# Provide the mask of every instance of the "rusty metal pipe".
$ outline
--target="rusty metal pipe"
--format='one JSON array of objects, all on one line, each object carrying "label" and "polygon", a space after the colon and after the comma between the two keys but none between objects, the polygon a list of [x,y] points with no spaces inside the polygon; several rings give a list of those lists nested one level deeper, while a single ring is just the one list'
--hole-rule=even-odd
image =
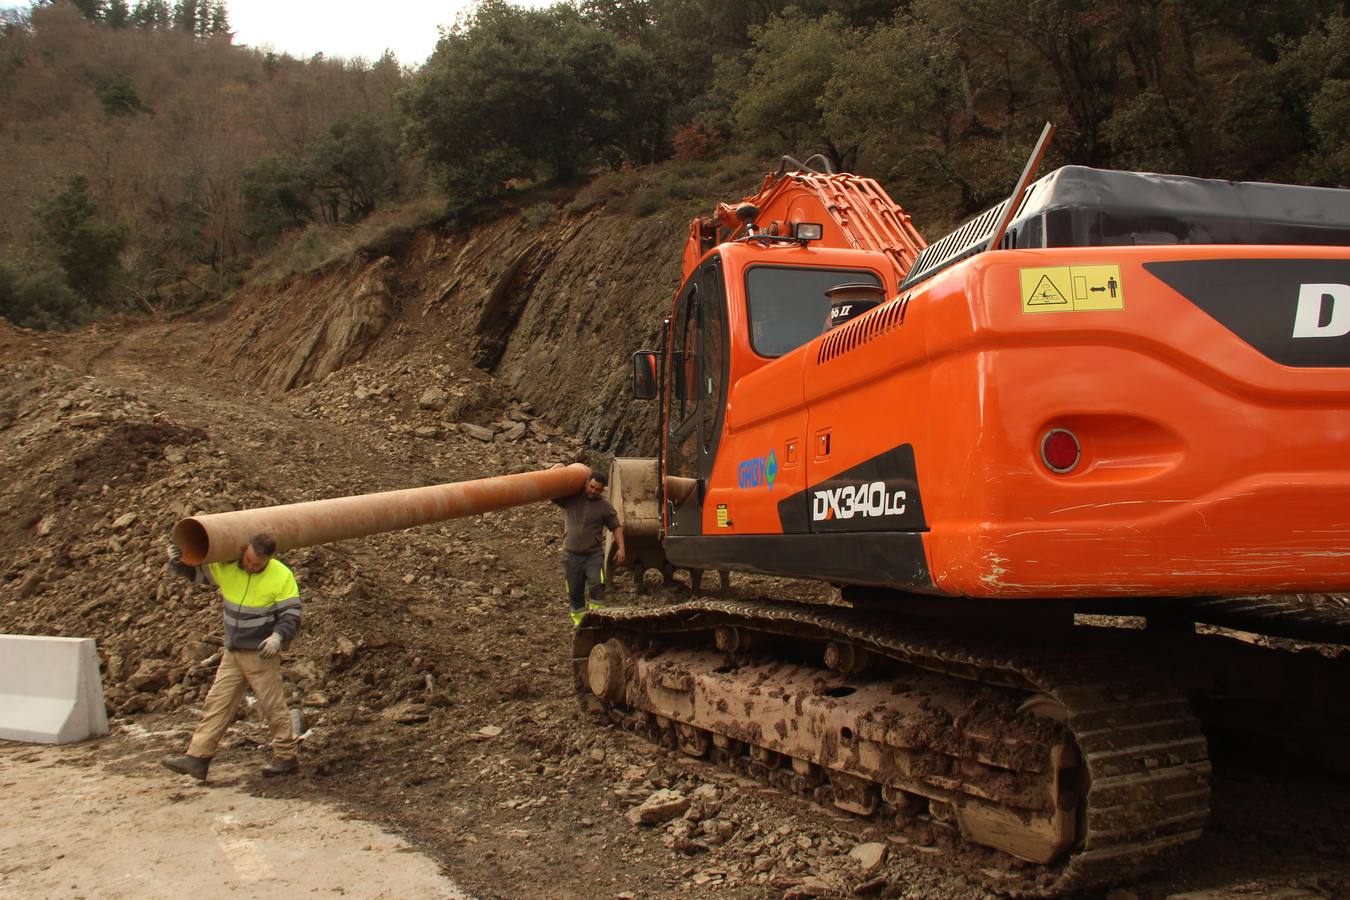
[{"label": "rusty metal pipe", "polygon": [[423,487],[183,518],[173,528],[173,540],[182,553],[182,562],[193,565],[238,559],[246,543],[254,534],[267,533],[276,539],[278,551],[370,535],[567,496],[579,492],[590,475],[590,468],[576,462],[566,467]]}]

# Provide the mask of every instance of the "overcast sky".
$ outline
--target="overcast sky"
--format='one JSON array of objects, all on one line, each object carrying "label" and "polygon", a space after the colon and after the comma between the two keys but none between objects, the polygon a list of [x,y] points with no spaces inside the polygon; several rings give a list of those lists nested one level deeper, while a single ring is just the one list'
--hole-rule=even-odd
[{"label": "overcast sky", "polygon": [[[472,0],[444,0],[435,3],[418,0],[252,0],[226,0],[229,19],[236,43],[256,48],[268,47],[303,59],[322,51],[326,56],[363,57],[373,62],[390,48],[404,65],[419,66],[431,54],[438,38],[438,26],[453,26],[456,15],[472,5]],[[547,0],[513,0],[515,6],[548,6]],[[30,3],[0,0],[0,8],[27,7]],[[128,5],[134,7],[136,0],[128,0]]]},{"label": "overcast sky", "polygon": [[276,50],[303,58],[322,52],[327,56],[362,57],[374,61],[390,48],[404,65],[420,65],[430,55],[438,39],[438,26],[452,26],[457,14],[470,5],[469,0],[446,0],[442,2],[422,2],[418,0],[235,0],[227,0],[229,19],[236,43],[258,48],[270,45]]}]

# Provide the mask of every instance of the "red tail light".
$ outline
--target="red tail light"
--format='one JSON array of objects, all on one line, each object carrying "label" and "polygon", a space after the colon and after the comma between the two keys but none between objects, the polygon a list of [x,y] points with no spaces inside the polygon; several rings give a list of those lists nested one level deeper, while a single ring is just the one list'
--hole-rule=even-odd
[{"label": "red tail light", "polygon": [[1078,440],[1074,434],[1064,429],[1053,429],[1045,434],[1041,442],[1041,457],[1047,468],[1058,474],[1064,474],[1073,470],[1078,464],[1081,458],[1081,447]]}]

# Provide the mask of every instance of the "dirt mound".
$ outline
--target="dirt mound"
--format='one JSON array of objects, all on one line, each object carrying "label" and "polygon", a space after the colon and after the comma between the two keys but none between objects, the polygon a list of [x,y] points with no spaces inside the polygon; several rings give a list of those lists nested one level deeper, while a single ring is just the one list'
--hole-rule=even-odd
[{"label": "dirt mound", "polygon": [[[448,362],[467,380],[472,370],[495,375],[494,383],[597,451],[649,454],[654,446],[655,406],[629,400],[629,359],[634,348],[658,346],[659,329],[679,282],[679,257],[688,223],[671,216],[637,220],[588,214],[560,214],[538,229],[512,217],[481,225],[466,233],[423,232],[401,244],[397,256],[354,257],[321,271],[243,290],[227,317],[207,329],[193,356],[202,368],[228,372],[236,381],[275,393],[311,385],[359,361],[382,372],[403,370],[412,357]],[[434,382],[434,373],[418,370],[412,377]]]}]

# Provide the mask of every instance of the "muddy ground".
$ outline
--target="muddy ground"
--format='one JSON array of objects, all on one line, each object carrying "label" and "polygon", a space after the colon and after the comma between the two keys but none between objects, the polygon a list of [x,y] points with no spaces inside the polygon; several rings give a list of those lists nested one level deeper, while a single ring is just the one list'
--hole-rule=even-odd
[{"label": "muddy ground", "polygon": [[[569,623],[560,589],[560,521],[554,507],[542,505],[286,554],[301,583],[306,624],[285,665],[291,702],[305,713],[304,772],[294,779],[263,782],[253,770],[267,759],[262,729],[251,717],[235,725],[220,753],[241,790],[259,796],[326,800],[399,834],[440,863],[465,890],[480,897],[883,896],[973,898],[995,894],[998,867],[940,834],[912,839],[670,753],[582,716],[572,696]],[[106,769],[160,790],[167,810],[184,784],[153,764],[157,753],[181,749],[199,711],[221,637],[216,600],[210,591],[175,580],[164,568],[167,535],[181,515],[445,482],[595,457],[452,350],[414,350],[394,360],[357,362],[291,392],[247,388],[208,361],[213,325],[197,322],[105,326],[66,337],[22,333],[0,323],[0,536],[9,551],[0,567],[0,631],[96,637],[113,724],[164,735],[134,748],[108,743]],[[1312,775],[1276,765],[1219,764],[1208,834],[1170,871],[1115,889],[1114,900],[1179,896],[1332,896],[1350,894],[1350,797],[1343,779]],[[633,826],[623,813],[667,787],[700,798],[689,814],[667,825]],[[735,577],[732,593],[825,598],[829,588]],[[615,602],[662,603],[690,597],[685,585],[639,593],[621,580]],[[849,852],[868,842],[885,846],[884,861],[869,871]],[[99,831],[69,833],[69,841],[99,841]]]}]

